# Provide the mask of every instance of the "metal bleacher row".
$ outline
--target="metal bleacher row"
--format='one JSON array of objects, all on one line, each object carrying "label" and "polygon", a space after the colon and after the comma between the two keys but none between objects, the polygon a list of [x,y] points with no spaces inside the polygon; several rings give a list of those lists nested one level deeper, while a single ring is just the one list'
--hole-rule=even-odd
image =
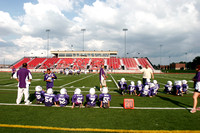
[{"label": "metal bleacher row", "polygon": [[70,67],[77,70],[78,69],[90,69],[95,70],[99,69],[100,66],[103,65],[107,67],[107,69],[111,69],[118,70],[122,69],[127,70],[139,70],[139,68],[144,67],[147,63],[153,70],[154,68],[153,67],[148,59],[149,58],[118,58],[114,57],[108,58],[48,58],[30,57],[27,57],[23,58],[12,66],[16,67],[14,68],[19,68],[25,61],[28,65],[28,68],[31,69],[39,69],[54,68],[59,69],[68,68]]}]

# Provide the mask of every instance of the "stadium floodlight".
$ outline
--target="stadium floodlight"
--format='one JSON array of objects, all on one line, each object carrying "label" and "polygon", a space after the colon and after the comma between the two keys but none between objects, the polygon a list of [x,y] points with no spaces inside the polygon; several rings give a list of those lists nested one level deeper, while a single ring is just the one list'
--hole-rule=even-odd
[{"label": "stadium floodlight", "polygon": [[84,31],[85,33],[86,29],[81,29],[81,30],[83,33],[83,52],[84,50]]},{"label": "stadium floodlight", "polygon": [[124,33],[124,42],[125,46],[124,51],[125,49],[124,53],[126,58],[126,31],[127,31],[129,30],[125,28],[123,29]]},{"label": "stadium floodlight", "polygon": [[48,57],[49,45],[49,35],[50,29],[46,29],[47,35],[47,40],[48,38],[47,43],[47,59]]}]

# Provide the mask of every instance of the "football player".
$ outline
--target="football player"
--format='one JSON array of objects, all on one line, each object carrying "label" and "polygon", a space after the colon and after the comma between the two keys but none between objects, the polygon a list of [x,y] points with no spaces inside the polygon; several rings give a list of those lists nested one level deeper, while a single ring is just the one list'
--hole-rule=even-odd
[{"label": "football player", "polygon": [[72,108],[76,107],[74,106],[79,106],[81,108],[83,105],[84,100],[84,96],[81,94],[81,90],[78,88],[76,88],[74,92],[74,94],[72,98],[72,104],[73,102]]},{"label": "football player", "polygon": [[[149,86],[149,97],[155,96],[157,94],[157,90],[154,83],[150,83]],[[148,86],[148,85],[147,84],[147,86]]]},{"label": "football player", "polygon": [[44,96],[45,92],[43,91],[41,86],[37,86],[36,85],[35,90],[36,104],[39,104],[44,102],[45,97]]},{"label": "football player", "polygon": [[13,77],[16,72],[16,69],[13,65],[12,69],[12,73],[10,79],[13,79]]},{"label": "football player", "polygon": [[186,80],[182,80],[182,91],[185,95],[186,93],[187,95],[188,85]]},{"label": "football player", "polygon": [[140,96],[143,91],[144,86],[140,80],[137,82],[136,89],[138,92],[138,96]]},{"label": "football player", "polygon": [[102,107],[106,109],[110,107],[111,96],[112,95],[108,94],[108,88],[107,87],[103,87],[103,89],[102,94],[99,95],[100,107],[101,109]]},{"label": "football player", "polygon": [[47,69],[47,74],[45,74],[44,79],[45,82],[46,80],[46,85],[47,91],[49,88],[53,88],[54,84],[54,80],[58,78],[57,77],[54,73],[52,73],[50,69]]},{"label": "football player", "polygon": [[123,96],[126,92],[127,94],[127,83],[125,82],[125,78],[121,78],[121,80],[118,84],[120,88],[121,93]]},{"label": "football player", "polygon": [[142,98],[143,97],[150,96],[150,94],[149,85],[145,85],[142,92],[141,93]]},{"label": "football player", "polygon": [[153,80],[153,84],[155,85],[154,92],[153,92],[156,96],[158,92],[158,90],[160,87],[160,86],[157,82],[157,80]]},{"label": "football player", "polygon": [[50,88],[46,91],[48,92],[44,94],[45,99],[44,103],[46,107],[47,106],[50,107],[54,105],[58,106],[57,103],[57,98],[55,94],[53,94],[53,90],[54,89]]},{"label": "football player", "polygon": [[164,91],[168,94],[172,94],[172,90],[173,86],[171,81],[167,81],[167,85],[166,83]]},{"label": "football player", "polygon": [[128,86],[129,90],[129,94],[132,95],[133,95],[133,92],[136,96],[137,95],[136,90],[135,84],[134,81],[131,81],[131,84]]},{"label": "football player", "polygon": [[176,96],[177,95],[183,96],[182,89],[182,85],[181,81],[176,81],[175,84],[174,88],[176,92]]},{"label": "football player", "polygon": [[63,87],[60,91],[60,94],[57,95],[57,99],[60,106],[61,107],[63,107],[67,105],[68,103],[69,105],[69,95],[67,95],[67,90],[64,88]]},{"label": "football player", "polygon": [[96,102],[98,98],[98,97],[95,93],[95,89],[94,88],[90,88],[89,92],[90,93],[86,95],[86,106],[87,108],[91,107],[95,107],[96,106]]}]

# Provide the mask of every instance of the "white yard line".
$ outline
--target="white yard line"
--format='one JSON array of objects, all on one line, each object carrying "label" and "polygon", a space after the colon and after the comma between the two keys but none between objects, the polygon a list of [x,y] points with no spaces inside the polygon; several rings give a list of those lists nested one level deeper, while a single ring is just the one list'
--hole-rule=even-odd
[{"label": "white yard line", "polygon": [[94,74],[87,76],[82,78],[68,83],[58,87],[61,88],[67,85],[80,81],[89,77],[96,75],[97,74],[92,75]]},{"label": "white yard line", "polygon": [[116,85],[119,90],[119,87],[116,81],[111,74],[110,75],[112,79]]},{"label": "white yard line", "polygon": [[[140,109],[145,110],[143,109],[148,110],[146,109],[151,110],[189,110],[193,108],[187,107],[134,107],[134,109]],[[43,105],[33,104],[28,105],[22,104],[8,103],[0,103],[0,105],[13,106],[34,106],[41,107],[45,107],[43,103]],[[116,107],[112,106],[109,108],[114,109],[125,109],[122,107]],[[73,106],[66,106],[64,107],[70,108]],[[97,106],[95,107],[93,108],[101,108]],[[54,107],[58,107],[56,106],[51,106]]]}]

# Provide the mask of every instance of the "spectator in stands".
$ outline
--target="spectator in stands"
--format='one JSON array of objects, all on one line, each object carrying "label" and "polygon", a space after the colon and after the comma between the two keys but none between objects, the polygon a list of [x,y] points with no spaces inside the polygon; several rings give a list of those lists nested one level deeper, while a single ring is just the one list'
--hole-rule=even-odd
[{"label": "spectator in stands", "polygon": [[58,78],[57,77],[54,73],[52,73],[50,69],[47,69],[47,74],[45,74],[44,79],[45,82],[46,80],[46,87],[48,91],[48,88],[53,88],[54,84],[54,80]]},{"label": "spectator in stands", "polygon": [[143,74],[143,85],[145,85],[147,79],[152,79],[150,78],[154,79],[154,75],[152,69],[148,66],[150,65],[146,65],[145,68],[141,69],[141,71]]},{"label": "spectator in stands", "polygon": [[197,98],[200,97],[200,65],[198,65],[196,69],[197,72],[196,73],[195,77],[193,78],[195,90],[193,95],[193,99],[194,103],[193,101],[193,107],[191,111],[189,112],[194,113],[195,113],[197,109],[199,111],[200,111],[200,107],[197,107],[196,109],[197,103]]},{"label": "spectator in stands", "polygon": [[30,104],[29,97],[29,88],[31,81],[32,77],[31,73],[27,68],[27,63],[23,63],[22,66],[23,67],[19,70],[17,72],[14,77],[18,82],[18,91],[16,103],[19,104],[20,104],[20,103],[22,99],[24,93],[24,95],[25,99],[24,100],[26,105]]},{"label": "spectator in stands", "polygon": [[102,86],[106,87],[106,77],[107,77],[104,70],[104,65],[101,65],[100,72],[99,72],[100,86],[100,92],[102,90]]}]

